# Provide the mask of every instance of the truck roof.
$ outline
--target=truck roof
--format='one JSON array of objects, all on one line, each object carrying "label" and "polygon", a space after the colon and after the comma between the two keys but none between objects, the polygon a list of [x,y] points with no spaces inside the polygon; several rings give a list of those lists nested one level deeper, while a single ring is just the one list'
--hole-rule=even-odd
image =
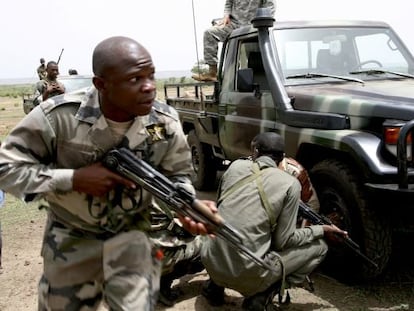
[{"label": "truck roof", "polygon": [[[381,21],[365,20],[297,20],[293,21],[276,21],[273,28],[277,29],[312,28],[318,27],[319,28],[347,27],[375,27],[390,28],[390,25],[386,23]],[[257,31],[252,25],[237,28],[232,32],[231,37]]]}]

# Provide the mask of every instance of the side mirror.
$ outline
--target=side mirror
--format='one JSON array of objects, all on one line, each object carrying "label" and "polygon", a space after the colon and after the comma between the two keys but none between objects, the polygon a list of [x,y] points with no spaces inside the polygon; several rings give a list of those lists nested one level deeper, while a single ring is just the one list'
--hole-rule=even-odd
[{"label": "side mirror", "polygon": [[241,92],[251,92],[254,90],[253,77],[253,69],[251,68],[244,68],[246,69],[241,69],[237,71],[237,90]]}]

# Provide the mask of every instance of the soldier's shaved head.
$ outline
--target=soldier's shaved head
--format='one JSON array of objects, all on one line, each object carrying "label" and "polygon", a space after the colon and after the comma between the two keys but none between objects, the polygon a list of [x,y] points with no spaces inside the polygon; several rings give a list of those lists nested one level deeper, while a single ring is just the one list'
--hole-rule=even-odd
[{"label": "soldier's shaved head", "polygon": [[119,36],[114,36],[106,39],[98,44],[94,49],[92,61],[93,71],[96,76],[104,76],[108,70],[113,70],[118,68],[122,68],[130,62],[134,61],[137,53],[143,53],[149,55],[148,51],[139,43],[132,39],[127,37]]},{"label": "soldier's shaved head", "polygon": [[124,122],[132,120],[137,116],[147,115],[151,110],[156,94],[155,80],[154,78],[155,68],[149,53],[142,45],[133,39],[121,36],[115,36],[104,40],[95,47],[92,60],[94,76],[93,83],[99,94],[100,103],[101,109],[106,118],[118,122]]}]

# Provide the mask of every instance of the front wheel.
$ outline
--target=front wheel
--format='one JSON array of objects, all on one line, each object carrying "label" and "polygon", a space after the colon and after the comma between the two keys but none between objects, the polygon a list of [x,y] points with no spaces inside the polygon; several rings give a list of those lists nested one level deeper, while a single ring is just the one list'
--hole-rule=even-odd
[{"label": "front wheel", "polygon": [[379,275],[384,269],[389,259],[391,252],[391,229],[381,216],[376,213],[363,196],[361,184],[358,180],[358,176],[345,163],[335,160],[324,160],[314,166],[311,170],[312,182],[316,189],[320,203],[320,212],[327,217],[336,225],[342,229],[348,231],[350,238],[359,244],[361,252],[378,264],[378,268],[370,264],[348,248],[342,244],[336,244],[330,247],[327,257],[322,265],[323,270],[329,274],[343,281],[352,282],[366,281]]},{"label": "front wheel", "polygon": [[187,140],[191,150],[192,161],[194,172],[192,180],[194,187],[198,190],[210,190],[214,189],[216,180],[217,170],[218,170],[217,163],[209,146],[200,142],[194,130],[191,130],[188,135]]}]

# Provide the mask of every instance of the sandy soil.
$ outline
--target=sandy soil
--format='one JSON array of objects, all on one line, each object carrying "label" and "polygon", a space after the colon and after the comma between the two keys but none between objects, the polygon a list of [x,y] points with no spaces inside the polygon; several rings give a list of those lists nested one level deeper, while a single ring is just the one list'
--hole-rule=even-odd
[{"label": "sandy soil", "polygon": [[[389,267],[382,278],[376,282],[369,284],[357,286],[348,286],[326,276],[320,273],[315,273],[312,277],[315,284],[315,292],[311,293],[302,289],[290,289],[292,303],[283,310],[341,310],[362,311],[366,310],[379,311],[414,310],[414,255],[411,253],[412,237],[405,237],[395,244],[395,250]],[[3,267],[0,271],[0,311],[32,311],[37,310],[37,285],[42,269],[42,260],[40,256],[40,247],[44,228],[45,214],[34,209],[22,212],[17,216],[10,203],[10,197],[4,208],[0,213],[3,233]],[[237,293],[231,290],[226,290],[225,306],[211,308],[201,294],[201,287],[209,275],[204,271],[198,274],[186,276],[174,282],[173,286],[181,291],[181,295],[174,307],[167,308],[161,305],[157,306],[157,311],[164,310],[195,310],[199,311],[216,310],[240,310],[243,298]],[[23,115],[19,99],[0,98],[0,106],[1,110],[0,135],[6,135],[9,131]],[[200,194],[200,198],[213,198],[214,194]],[[102,306],[100,311],[106,310]]]},{"label": "sandy soil", "polygon": [[[375,283],[363,286],[348,286],[319,273],[315,273],[312,278],[315,283],[315,292],[311,293],[303,289],[290,289],[292,303],[283,310],[377,310],[414,310],[414,286],[413,275],[414,268],[412,264],[413,256],[399,254],[399,258],[394,258],[394,262],[381,280]],[[40,214],[16,225],[3,226],[3,268],[0,272],[0,311],[33,311],[37,309],[37,283],[42,270],[42,261],[39,255],[42,235],[44,227],[44,214]],[[210,307],[200,293],[203,283],[208,277],[207,272],[203,271],[199,274],[186,276],[174,282],[173,286],[181,291],[181,295],[174,307],[157,306],[157,310],[196,310],[200,311],[209,310],[240,310],[243,298],[236,292],[226,289],[226,304],[219,308]],[[107,310],[102,306],[100,311]]]}]

